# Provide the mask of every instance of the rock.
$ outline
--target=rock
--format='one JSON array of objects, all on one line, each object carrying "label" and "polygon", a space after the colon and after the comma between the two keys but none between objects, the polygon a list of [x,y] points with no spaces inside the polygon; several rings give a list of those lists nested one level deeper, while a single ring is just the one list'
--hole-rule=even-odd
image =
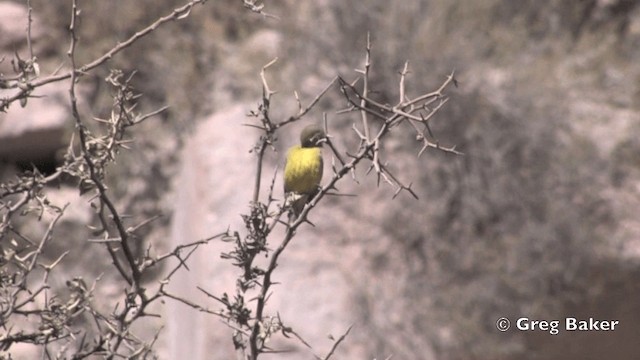
[{"label": "rock", "polygon": [[[6,113],[0,113],[0,161],[35,163],[53,160],[56,152],[65,145],[65,123],[68,118],[68,107],[62,102],[67,98],[68,84],[59,82],[45,85],[34,90],[32,94],[33,98],[28,99],[26,106],[22,107],[16,102],[10,105]],[[28,13],[26,7],[12,2],[1,2],[0,7],[0,58],[5,60],[0,63],[0,75],[4,78],[10,78],[15,76],[11,60],[15,60],[16,52],[23,61],[29,58],[27,48],[27,35]],[[32,15],[33,22],[31,32],[32,41],[35,42],[43,33]],[[0,98],[10,97],[18,91],[14,89],[0,89]]]},{"label": "rock", "polygon": [[[66,132],[65,123],[69,117],[68,110],[63,104],[62,99],[66,94],[66,83],[52,83],[37,89],[33,92],[38,98],[29,99],[26,107],[21,107],[17,104],[12,104],[6,113],[0,113],[0,160],[15,162],[36,162],[53,159],[57,151],[64,147],[67,141],[64,136]],[[0,96],[4,96],[1,90]]]},{"label": "rock", "polygon": [[[253,190],[256,156],[249,151],[258,139],[257,130],[241,125],[250,121],[245,114],[251,109],[250,105],[237,105],[204,120],[184,148],[181,174],[176,182],[176,201],[172,229],[172,247],[209,237],[226,230],[245,232],[240,214],[247,214]],[[310,226],[302,226],[281,257],[273,278],[278,284],[273,286],[266,311],[267,316],[280,316],[284,324],[291,327],[312,346],[314,353],[325,355],[334,342],[327,337],[339,338],[351,324],[357,322],[359,314],[352,301],[351,285],[353,270],[357,268],[361,253],[361,247],[342,244],[342,238],[327,225],[335,220],[334,216],[320,215],[331,211],[330,204],[324,202],[312,218],[320,231]],[[167,303],[167,340],[170,350],[168,358],[208,359],[213,358],[233,358],[232,330],[218,317],[197,311],[185,305],[172,301]],[[212,310],[220,310],[222,305],[198,291],[199,286],[217,296],[226,292],[232,297],[235,292],[235,283],[239,270],[228,260],[220,259],[220,253],[232,250],[232,244],[217,240],[199,248],[188,262],[189,271],[181,270],[172,279],[169,291]],[[277,167],[274,197],[283,198],[280,176],[284,154],[268,152],[262,178],[263,200]],[[283,359],[311,358],[312,352],[294,338],[286,339],[277,333],[269,344],[272,348],[287,349],[290,353],[278,355]],[[355,330],[338,352],[348,358],[364,358],[363,343],[356,340]],[[270,237],[269,247],[274,250],[282,240],[282,233],[277,231]],[[266,260],[261,257],[258,261],[264,269]],[[346,221],[345,213],[341,215],[339,220]],[[253,300],[248,307],[255,308]],[[300,130],[290,127],[293,132]]]},{"label": "rock", "polygon": [[[0,3],[0,35],[0,48],[4,54],[7,50],[11,53],[18,48],[25,46],[27,42],[26,40],[28,21],[28,12],[26,7],[14,2],[4,1]],[[42,30],[38,22],[33,21],[31,27],[31,31],[32,39],[35,39],[42,35]],[[32,20],[35,18],[32,14]]]}]

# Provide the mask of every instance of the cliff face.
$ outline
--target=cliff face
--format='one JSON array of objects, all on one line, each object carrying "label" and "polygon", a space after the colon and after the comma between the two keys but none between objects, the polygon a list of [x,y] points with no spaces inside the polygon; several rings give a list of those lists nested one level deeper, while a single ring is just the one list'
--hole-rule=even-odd
[{"label": "cliff face", "polygon": [[[357,197],[330,197],[311,213],[315,227],[303,226],[275,273],[278,282],[268,308],[312,345],[315,353],[325,353],[332,343],[326,335],[339,336],[351,323],[356,325],[338,350],[339,358],[455,359],[460,358],[593,358],[630,356],[639,312],[633,301],[639,294],[634,280],[638,267],[640,228],[635,212],[639,205],[640,145],[635,135],[640,129],[640,3],[636,1],[466,1],[432,0],[347,2],[328,0],[311,2],[284,1],[266,8],[279,19],[248,13],[234,3],[217,2],[198,8],[190,22],[163,30],[113,60],[112,66],[138,70],[136,85],[144,95],[141,108],[172,107],[160,121],[146,123],[135,135],[138,144],[110,171],[110,187],[128,213],[142,218],[161,210],[169,216],[146,233],[143,244],[165,249],[219,233],[227,229],[243,231],[240,214],[247,211],[253,184],[256,157],[249,152],[257,140],[246,116],[261,96],[260,68],[277,56],[280,60],[266,72],[269,83],[277,92],[271,109],[282,119],[298,110],[293,91],[307,104],[336,74],[350,79],[363,62],[367,31],[372,37],[374,70],[371,84],[380,102],[396,103],[398,73],[409,60],[408,96],[435,87],[454,69],[460,86],[450,92],[450,101],[434,119],[431,130],[444,145],[455,145],[466,155],[458,157],[431,150],[416,158],[421,145],[399,131],[384,150],[393,161],[390,165],[419,194],[419,201],[403,195],[391,201],[393,192],[360,172],[356,183],[346,178],[339,190]],[[159,342],[160,358],[228,358],[232,352],[231,330],[218,319],[170,301],[161,311],[167,319]],[[141,27],[175,2],[163,0],[144,12],[144,2],[115,1],[85,5],[81,57],[88,58]],[[170,290],[212,309],[219,305],[196,289],[197,285],[215,294],[233,292],[237,271],[219,256],[229,245],[218,241],[199,248],[189,263],[190,271],[180,272]],[[495,322],[499,317],[559,320],[571,315],[622,321],[616,332],[550,335],[542,332],[496,331]],[[51,14],[38,22],[49,27],[40,57],[43,71],[54,71],[66,51],[67,6],[50,2],[33,7]],[[37,101],[41,108],[12,109],[0,119],[0,138],[14,135],[27,118],[50,126],[49,115],[65,121],[65,88]],[[351,129],[354,118],[335,114],[346,105],[335,89],[302,122],[318,121],[326,111],[337,146],[348,150],[358,141]],[[269,154],[262,182],[267,187],[276,172],[278,189],[286,147],[294,144],[301,124],[285,129]],[[109,115],[101,79],[107,68],[85,83],[86,101],[95,117]],[[0,157],[15,161],[31,152],[50,154],[52,149],[5,150],[12,142],[47,144],[34,136],[24,140],[0,140]],[[80,216],[67,222],[69,238],[84,244],[86,217]],[[289,339],[273,344],[292,350],[284,358],[313,358],[302,344]],[[70,276],[96,277],[102,270],[87,263],[66,268]],[[119,13],[118,22],[102,18],[99,13]],[[12,40],[3,53],[10,54],[17,41]]]},{"label": "cliff face", "polygon": [[[25,164],[34,163],[45,163],[54,161],[56,152],[66,145],[64,136],[67,132],[65,125],[67,113],[64,104],[64,98],[67,94],[68,89],[63,85],[54,83],[43,87],[39,94],[40,98],[32,103],[27,102],[22,108],[16,104],[7,113],[0,113],[0,161],[16,162]],[[27,10],[23,6],[10,2],[1,2],[0,7],[0,33],[3,37],[0,41],[0,73],[6,76],[11,76],[16,65],[12,66],[15,54],[22,54],[21,61],[29,58],[26,40]],[[43,25],[36,21],[32,29],[33,48],[38,53],[47,48]],[[13,95],[14,91],[7,89],[0,89],[0,96],[4,98]]]},{"label": "cliff face", "polygon": [[[278,35],[276,53],[281,60],[271,74],[283,109],[293,107],[286,94],[294,89],[310,98],[337,72],[345,76],[361,65],[366,31],[370,31],[373,41],[374,82],[386,102],[395,102],[395,89],[389,89],[405,59],[411,63],[410,89],[431,86],[453,69],[461,85],[432,126],[439,139],[448,144],[457,144],[466,155],[458,158],[430,151],[418,159],[412,156],[420,147],[402,136],[387,151],[401,158],[392,164],[413,184],[422,199],[400,198],[390,201],[390,191],[364,178],[360,184],[344,183],[340,191],[359,194],[356,198],[331,199],[314,211],[315,228],[304,229],[280,268],[277,300],[298,332],[313,344],[323,344],[321,327],[335,335],[334,325],[357,324],[341,351],[349,357],[445,358],[527,356],[583,358],[598,353],[599,334],[563,335],[568,347],[538,332],[497,333],[494,321],[502,316],[553,319],[574,313],[617,319],[629,318],[629,306],[619,306],[624,297],[637,295],[626,279],[635,272],[638,233],[633,213],[637,197],[635,175],[639,170],[632,154],[639,147],[633,136],[638,126],[637,49],[640,33],[635,2],[529,2],[485,1],[481,2],[411,1],[393,5],[374,1],[356,5],[329,1],[310,4],[290,4],[285,10],[296,15],[271,26]],[[330,127],[345,147],[353,140],[348,130],[352,120],[331,114],[342,103],[337,95],[321,108],[329,112]],[[623,328],[602,340],[622,357],[630,351],[629,333]],[[225,64],[217,73],[252,74],[242,66]],[[233,57],[251,58],[254,70],[271,59],[269,55],[243,57],[240,50]],[[318,308],[311,299],[323,299],[327,291],[340,296]],[[282,161],[283,149],[296,140],[284,138],[276,145],[281,151],[273,166]],[[299,290],[299,277],[314,268]],[[225,89],[215,87],[214,98],[221,97]],[[321,313],[317,321],[297,321]],[[224,203],[215,212],[225,212],[230,204]],[[202,143],[215,150],[215,142]],[[236,89],[241,95],[252,90]]]}]

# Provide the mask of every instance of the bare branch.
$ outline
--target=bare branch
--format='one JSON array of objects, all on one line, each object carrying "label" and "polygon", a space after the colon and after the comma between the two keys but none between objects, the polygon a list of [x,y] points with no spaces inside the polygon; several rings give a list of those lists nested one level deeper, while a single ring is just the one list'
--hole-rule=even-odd
[{"label": "bare branch", "polygon": [[299,120],[306,115],[331,88],[338,80],[340,78],[336,76],[320,91],[308,105],[304,108],[300,107],[298,113],[282,121],[275,124],[276,129],[288,124]]},{"label": "bare branch", "polygon": [[328,353],[322,360],[329,360],[333,355],[336,350],[342,341],[344,341],[353,327],[353,324],[348,327],[348,328],[345,332],[345,333],[340,336],[334,343],[332,347]]},{"label": "bare branch", "polygon": [[169,14],[156,20],[150,25],[139,31],[123,42],[117,44],[103,55],[88,63],[78,68],[72,63],[72,70],[66,73],[59,74],[55,73],[46,77],[27,82],[20,87],[18,92],[11,96],[0,100],[0,111],[6,111],[9,105],[15,101],[21,99],[25,99],[35,89],[47,84],[71,78],[72,77],[77,78],[87,73],[91,70],[103,64],[125,49],[129,47],[140,39],[150,34],[165,23],[172,21],[180,20],[190,13],[191,9],[198,4],[203,4],[208,0],[192,0],[180,7],[176,8]]}]

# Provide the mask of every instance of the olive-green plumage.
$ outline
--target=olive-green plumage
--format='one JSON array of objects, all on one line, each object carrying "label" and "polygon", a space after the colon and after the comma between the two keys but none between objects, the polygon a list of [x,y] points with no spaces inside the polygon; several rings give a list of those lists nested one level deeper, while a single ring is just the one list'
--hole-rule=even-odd
[{"label": "olive-green plumage", "polygon": [[309,125],[303,129],[300,135],[300,145],[293,146],[288,150],[286,163],[284,173],[284,189],[287,200],[293,211],[296,217],[301,212],[305,205],[318,191],[323,171],[323,163],[321,149],[322,144],[326,141],[326,135],[322,129],[313,125]]}]

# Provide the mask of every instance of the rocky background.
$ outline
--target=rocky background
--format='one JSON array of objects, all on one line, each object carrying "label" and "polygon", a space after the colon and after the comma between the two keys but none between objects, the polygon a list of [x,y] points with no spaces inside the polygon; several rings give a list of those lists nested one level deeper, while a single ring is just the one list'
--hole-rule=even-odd
[{"label": "rocky background", "polygon": [[[339,188],[358,197],[331,197],[310,214],[315,227],[303,227],[285,254],[276,274],[277,285],[268,310],[281,315],[318,353],[324,353],[351,323],[355,325],[336,353],[337,358],[362,359],[577,359],[632,358],[640,322],[638,275],[640,182],[640,0],[545,1],[461,0],[358,1],[283,1],[265,6],[272,18],[247,11],[239,1],[212,1],[195,9],[188,20],[161,27],[81,82],[83,110],[95,117],[109,116],[110,94],[103,81],[111,67],[136,72],[134,83],[143,96],[140,105],[145,111],[168,105],[169,111],[137,128],[131,151],[123,153],[109,175],[110,188],[124,212],[143,219],[162,212],[163,218],[143,234],[139,251],[151,245],[158,251],[242,226],[239,214],[247,211],[254,171],[256,132],[245,126],[261,95],[260,68],[277,56],[279,61],[267,72],[271,87],[278,91],[272,109],[282,118],[296,111],[294,91],[307,103],[338,73],[348,78],[363,62],[367,31],[373,43],[373,88],[391,103],[397,98],[398,73],[406,60],[410,62],[409,92],[433,89],[453,70],[460,84],[433,123],[433,131],[444,145],[456,145],[465,157],[430,150],[416,159],[420,145],[409,137],[397,136],[385,152],[396,156],[391,166],[412,185],[420,200],[403,195],[392,200],[393,191],[361,173],[359,185],[347,179]],[[45,89],[23,109],[13,105],[0,119],[0,171],[4,180],[33,164],[43,169],[54,167],[72,129],[66,85]],[[159,358],[229,358],[232,351],[231,330],[217,318],[169,301],[157,310],[165,316],[156,323],[146,323],[141,331],[151,334],[163,327],[157,347]],[[81,63],[92,59],[179,4],[176,0],[83,2],[78,55]],[[46,191],[61,203],[70,202],[50,257],[54,260],[62,249],[73,249],[75,261],[65,265],[59,281],[79,275],[92,281],[102,273],[104,286],[95,301],[107,301],[121,291],[102,248],[86,242],[92,212],[70,183]],[[229,245],[216,241],[198,251],[171,290],[215,310],[217,304],[196,289],[197,285],[217,294],[233,289],[236,270],[219,256]],[[32,0],[34,48],[44,74],[66,65],[70,3]],[[350,118],[335,114],[345,106],[336,88],[300,123],[279,139],[264,177],[267,184],[283,161],[285,149],[296,141],[297,130],[326,113],[337,143],[346,147],[354,141]],[[566,333],[496,331],[495,321],[502,316],[553,320],[569,316],[619,320],[622,325],[614,332]],[[4,58],[0,70],[9,74],[13,53],[25,51],[27,12],[22,1],[1,1],[0,44]],[[264,358],[312,359],[312,353],[296,340],[275,343],[292,352]],[[12,349],[14,358],[28,358],[34,351],[27,346]],[[27,220],[19,226],[37,235],[44,225]]]}]

